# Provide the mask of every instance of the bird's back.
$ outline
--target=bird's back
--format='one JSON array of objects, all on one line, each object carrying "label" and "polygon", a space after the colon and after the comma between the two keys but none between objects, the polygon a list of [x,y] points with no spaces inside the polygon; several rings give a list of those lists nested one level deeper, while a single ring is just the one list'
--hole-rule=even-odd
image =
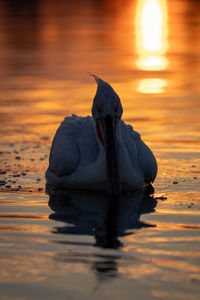
[{"label": "bird's back", "polygon": [[[79,117],[74,115],[65,119],[58,129],[54,138],[50,152],[49,167],[46,173],[47,180],[51,183],[57,183],[76,188],[93,189],[106,189],[106,165],[105,152],[103,146],[98,138],[95,127],[95,123],[92,117]],[[143,142],[139,134],[131,126],[120,120],[119,126],[118,151],[118,160],[121,180],[123,189],[137,189],[141,187],[146,183],[152,182],[155,178],[157,170],[157,165],[154,157],[151,151]]]}]

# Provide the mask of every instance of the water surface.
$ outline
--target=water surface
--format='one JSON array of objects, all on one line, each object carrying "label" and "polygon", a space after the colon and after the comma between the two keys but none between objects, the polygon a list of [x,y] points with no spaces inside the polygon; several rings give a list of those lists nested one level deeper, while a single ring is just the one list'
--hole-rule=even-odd
[{"label": "water surface", "polygon": [[[130,299],[198,299],[200,278],[199,255],[200,163],[199,138],[200,50],[199,44],[200,24],[200,1],[129,0],[123,1],[62,1],[46,0],[13,2],[1,0],[0,5],[0,206],[0,256],[1,264],[0,277],[1,299],[99,299],[103,298]],[[54,195],[53,199],[45,191],[44,171],[47,167],[49,150],[55,131],[64,117],[75,113],[82,116],[89,115],[96,86],[86,71],[92,72],[109,82],[120,96],[124,110],[123,119],[134,127],[154,152],[159,166],[158,176],[154,184],[154,197],[136,193],[123,198],[123,206],[120,211],[118,247],[103,250],[101,240],[102,228],[105,216],[106,199],[104,195],[74,193]]]}]

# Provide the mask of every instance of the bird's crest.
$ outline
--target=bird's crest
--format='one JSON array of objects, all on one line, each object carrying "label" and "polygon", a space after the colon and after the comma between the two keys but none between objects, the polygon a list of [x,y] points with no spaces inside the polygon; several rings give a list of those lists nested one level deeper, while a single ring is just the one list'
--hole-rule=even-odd
[{"label": "bird's crest", "polygon": [[102,82],[104,81],[97,76],[96,75],[89,72],[88,72],[90,76],[94,78],[97,84],[99,85],[100,82]]}]

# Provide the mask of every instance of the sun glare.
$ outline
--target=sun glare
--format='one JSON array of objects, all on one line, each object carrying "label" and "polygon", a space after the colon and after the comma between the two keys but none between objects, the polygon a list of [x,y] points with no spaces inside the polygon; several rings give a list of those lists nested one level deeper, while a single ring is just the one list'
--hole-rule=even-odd
[{"label": "sun glare", "polygon": [[151,78],[147,79],[144,79],[140,81],[138,86],[137,90],[142,93],[154,94],[163,93],[166,86],[166,81],[162,79],[156,78]]},{"label": "sun glare", "polygon": [[168,47],[167,36],[168,32],[167,23],[167,9],[166,0],[139,0],[137,5],[136,18],[136,45],[138,57],[137,63],[137,67],[142,70],[150,70],[155,71],[164,70],[167,66],[168,62],[165,56]]}]

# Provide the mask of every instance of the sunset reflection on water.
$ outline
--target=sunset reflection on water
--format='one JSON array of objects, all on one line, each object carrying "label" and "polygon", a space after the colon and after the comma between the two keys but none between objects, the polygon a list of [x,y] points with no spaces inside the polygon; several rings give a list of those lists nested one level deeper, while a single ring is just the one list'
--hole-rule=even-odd
[{"label": "sunset reflection on water", "polygon": [[[38,299],[82,299],[84,295],[97,299],[129,299],[190,299],[197,300],[199,296],[199,247],[200,163],[199,115],[200,77],[200,1],[190,0],[101,0],[70,1],[42,0],[19,1],[1,0],[0,5],[0,182],[0,234],[0,259],[1,263],[0,278],[1,295],[7,295],[2,299],[32,299],[31,295]],[[156,204],[141,215],[140,202],[135,206],[138,210],[131,228],[121,239],[123,248],[106,250],[95,246],[94,235],[76,233],[83,224],[92,225],[97,213],[91,210],[95,197],[88,196],[88,207],[79,200],[79,208],[74,210],[69,196],[69,208],[80,217],[78,225],[73,223],[73,213],[66,222],[62,214],[63,210],[57,212],[57,220],[52,218],[53,211],[48,206],[49,195],[45,195],[45,182],[44,173],[48,163],[48,156],[53,136],[63,118],[74,113],[82,116],[91,115],[91,108],[96,86],[88,71],[94,73],[110,83],[119,95],[124,109],[123,119],[137,130],[156,155],[159,169],[157,178],[154,183]],[[85,206],[89,217],[85,219],[80,212]]]},{"label": "sunset reflection on water", "polygon": [[[167,2],[164,0],[140,0],[137,3],[135,23],[136,21],[136,45],[138,57],[136,64],[139,69],[146,71],[158,71],[165,70],[168,65],[167,53],[168,45],[168,19]],[[138,91],[142,93],[163,93],[167,85],[167,81],[163,79],[152,78],[140,80],[138,87]]]},{"label": "sunset reflection on water", "polygon": [[162,70],[166,69],[168,61],[166,57],[165,58],[168,46],[168,38],[167,40],[168,32],[168,19],[167,4],[165,0],[141,0],[137,2],[136,17],[136,36],[137,52],[139,56],[137,63],[138,67],[143,70]]}]

